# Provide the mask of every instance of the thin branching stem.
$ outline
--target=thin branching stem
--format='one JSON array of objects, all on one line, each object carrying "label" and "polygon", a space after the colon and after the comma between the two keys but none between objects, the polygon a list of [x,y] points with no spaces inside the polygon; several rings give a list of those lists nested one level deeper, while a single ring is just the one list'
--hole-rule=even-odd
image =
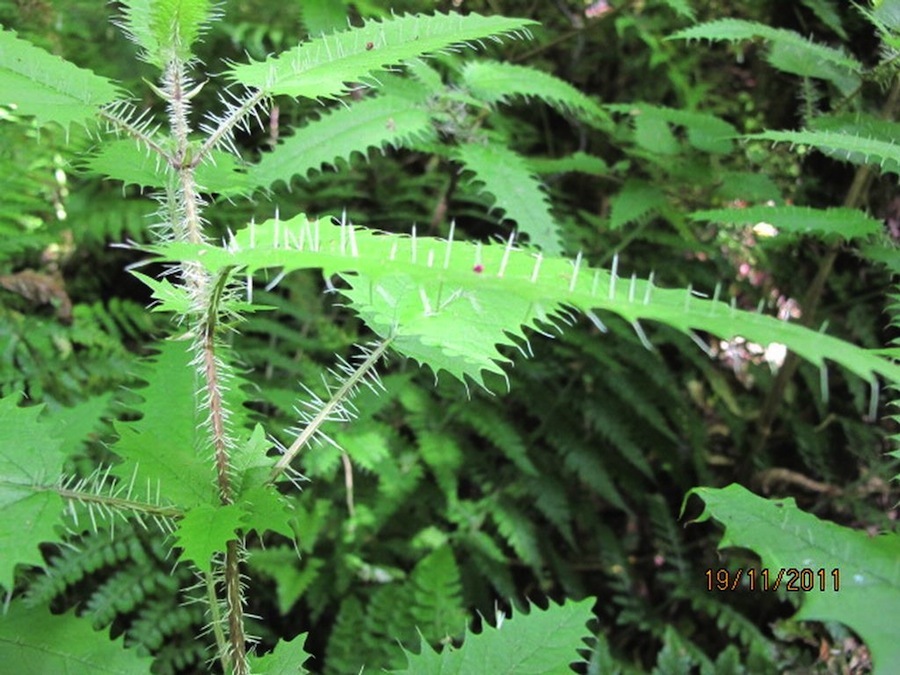
[{"label": "thin branching stem", "polygon": [[98,114],[104,120],[133,138],[163,158],[170,163],[174,160],[171,155],[149,135],[128,121],[119,117],[105,109],[100,109]]},{"label": "thin branching stem", "polygon": [[321,407],[313,419],[306,426],[274,466],[269,477],[269,482],[273,483],[283,474],[298,453],[315,435],[318,430],[329,418],[331,414],[340,408],[344,400],[377,364],[392,341],[392,337],[382,341],[378,345],[359,366],[341,385],[334,393],[329,401]]},{"label": "thin branching stem", "polygon": [[223,672],[228,673],[230,664],[228,642],[222,627],[222,620],[216,591],[215,578],[210,572],[204,572],[203,578],[211,620],[210,622],[211,628],[217,647],[217,656],[222,666]]},{"label": "thin branching stem", "polygon": [[252,93],[248,98],[235,108],[230,113],[209,136],[192,159],[191,168],[198,166],[212,151],[219,143],[231,133],[234,128],[240,124],[243,120],[267,95],[261,90]]},{"label": "thin branching stem", "polygon": [[145,516],[172,519],[181,518],[184,514],[182,509],[174,506],[163,506],[153,503],[106,495],[59,487],[34,485],[32,489],[36,492],[54,492],[64,499],[79,503],[90,504],[95,504],[119,511],[126,511]]}]

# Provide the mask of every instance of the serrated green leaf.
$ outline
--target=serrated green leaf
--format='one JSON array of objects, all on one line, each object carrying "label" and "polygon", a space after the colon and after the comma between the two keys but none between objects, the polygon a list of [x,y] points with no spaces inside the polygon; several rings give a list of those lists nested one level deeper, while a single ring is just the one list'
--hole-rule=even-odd
[{"label": "serrated green leaf", "polygon": [[849,97],[860,86],[861,80],[859,75],[855,71],[839,66],[828,60],[812,58],[810,54],[809,43],[804,40],[793,40],[791,41],[777,41],[773,43],[766,57],[770,65],[783,72],[802,77],[822,79],[834,84],[841,94]]},{"label": "serrated green leaf", "polygon": [[354,153],[365,153],[368,149],[402,145],[411,139],[430,139],[433,133],[430,116],[425,106],[402,96],[390,94],[364,100],[349,107],[340,108],[297,130],[294,136],[286,138],[271,152],[264,154],[258,163],[248,168],[246,182],[251,188],[272,186],[277,180],[289,184],[292,176],[299,175],[305,179],[311,170],[321,170],[323,166],[334,166],[337,160],[349,161]]},{"label": "serrated green leaf", "polygon": [[638,179],[629,179],[623,186],[619,193],[611,199],[610,228],[616,230],[629,223],[642,221],[657,212],[667,203],[665,195],[658,187]]},{"label": "serrated green leaf", "polygon": [[782,203],[782,194],[780,189],[770,177],[762,173],[745,171],[720,171],[717,175],[719,184],[716,188],[716,196],[724,202],[740,200],[748,202],[760,202],[764,203],[770,201],[777,203]]},{"label": "serrated green leaf", "polygon": [[139,654],[136,650],[123,648],[123,635],[112,641],[106,632],[94,631],[88,620],[75,617],[72,613],[54,616],[44,607],[27,608],[19,601],[12,603],[6,613],[0,617],[0,662],[6,672],[21,674],[74,674],[89,673],[93,675],[138,675],[151,673],[153,657]]},{"label": "serrated green leaf", "polygon": [[349,91],[349,82],[359,82],[391,66],[426,54],[438,52],[470,40],[513,33],[535,23],[533,21],[500,17],[484,17],[474,13],[465,15],[438,13],[434,15],[406,15],[380,21],[370,20],[360,27],[313,39],[266,61],[233,66],[227,73],[234,80],[269,94],[313,98],[332,98]]},{"label": "serrated green leaf", "polygon": [[482,191],[487,192],[495,197],[494,208],[502,209],[505,217],[515,222],[521,232],[528,235],[530,243],[541,247],[545,253],[556,254],[561,251],[560,228],[551,214],[549,202],[540,183],[529,171],[523,158],[508,148],[497,144],[481,145],[467,142],[457,148],[454,157],[463,163],[464,167],[475,174],[474,179],[483,185]]},{"label": "serrated green leaf", "polygon": [[695,25],[677,32],[666,39],[677,40],[743,41],[758,38],[773,42],[780,41],[786,43],[804,43],[811,58],[821,61],[826,61],[856,73],[864,71],[863,65],[851,55],[840,50],[812,42],[793,31],[771,27],[762,23],[740,19],[726,18]]},{"label": "serrated green leaf", "polygon": [[[85,167],[90,171],[106,178],[122,181],[126,185],[135,185],[141,188],[165,188],[168,182],[168,167],[157,155],[139,146],[131,140],[113,140],[106,143],[91,157],[84,162]],[[198,191],[205,193],[215,193],[227,196],[248,193],[254,186],[233,155],[225,152],[215,150],[210,153],[208,160],[198,166],[195,175]]]},{"label": "serrated green leaf", "polygon": [[266,455],[272,446],[272,442],[268,440],[262,425],[256,424],[250,436],[246,442],[240,443],[236,449],[231,453],[231,464],[235,478],[234,483],[234,488],[239,494],[244,485],[250,486],[254,484],[253,480],[260,475],[260,470],[264,473],[272,468],[274,460]]},{"label": "serrated green leaf", "polygon": [[568,156],[557,158],[527,158],[526,162],[529,169],[538,174],[549,174],[569,172],[578,172],[593,175],[608,175],[611,171],[609,166],[602,158],[581,152],[576,152]]},{"label": "serrated green leaf", "polygon": [[44,562],[38,546],[44,542],[54,542],[58,540],[56,529],[61,523],[60,515],[64,505],[60,496],[52,489],[58,482],[66,458],[62,444],[52,424],[38,420],[42,407],[17,407],[14,397],[0,398],[0,585],[9,592],[13,591],[15,566],[20,564],[41,566]]},{"label": "serrated green leaf", "polygon": [[707,113],[670,108],[637,102],[637,103],[607,105],[606,109],[616,112],[629,114],[634,118],[636,127],[636,139],[641,146],[653,152],[672,154],[676,151],[674,138],[668,130],[663,130],[661,124],[682,126],[686,129],[688,142],[694,147],[705,152],[717,154],[727,154],[732,150],[733,138],[739,134],[732,125],[718,117]]},{"label": "serrated green leaf", "polygon": [[141,47],[141,57],[149,63],[161,68],[174,59],[189,61],[192,57],[191,47],[207,27],[212,7],[210,0],[123,0],[123,25],[128,35]]},{"label": "serrated green leaf", "polygon": [[292,506],[289,500],[278,492],[274,486],[264,485],[257,485],[242,490],[238,503],[241,513],[241,523],[244,531],[256,530],[260,535],[270,530],[290,539],[294,539]]},{"label": "serrated green leaf", "polygon": [[179,560],[193,562],[196,567],[206,572],[212,572],[212,555],[224,551],[227,542],[237,538],[236,532],[241,528],[242,510],[235,504],[222,505],[201,504],[184,512],[184,516],[178,521],[175,532],[175,545],[183,550]]},{"label": "serrated green leaf", "polygon": [[112,393],[107,393],[89,398],[71,407],[56,409],[48,416],[48,420],[56,435],[60,437],[62,445],[66,454],[70,457],[80,450],[83,443],[88,439],[89,435],[99,427],[112,399]]},{"label": "serrated green leaf", "polygon": [[724,340],[740,336],[764,346],[778,341],[819,367],[828,358],[867,380],[876,373],[900,382],[900,367],[870,351],[792,323],[735,308],[721,301],[700,299],[685,289],[664,289],[644,280],[614,277],[607,271],[589,267],[584,261],[542,255],[539,260],[533,250],[387,234],[345,225],[309,221],[302,215],[286,221],[271,220],[237,233],[227,248],[176,242],[145,247],[161,260],[197,261],[215,273],[226,267],[244,268],[247,274],[266,268],[300,269],[320,268],[328,275],[343,273],[351,288],[344,292],[375,333],[391,340],[394,349],[461,378],[467,376],[483,386],[483,371],[502,373],[501,364],[509,361],[496,350],[496,345],[516,346],[526,339],[523,327],[537,328],[560,320],[566,305],[585,312],[607,310],[633,323],[643,319],[661,322],[685,333],[702,329]]},{"label": "serrated green leaf", "polygon": [[792,145],[810,145],[831,156],[855,163],[879,166],[882,173],[892,173],[900,175],[900,146],[893,139],[885,140],[861,136],[850,133],[823,131],[802,130],[800,131],[770,131],[746,136],[746,138],[768,140],[778,143],[788,143]]},{"label": "serrated green leaf", "polygon": [[262,675],[303,675],[309,672],[302,665],[312,656],[304,649],[307,634],[303,633],[290,640],[280,640],[273,651],[262,656],[252,655],[247,658],[253,672]]},{"label": "serrated green leaf", "polygon": [[810,207],[792,206],[757,206],[739,209],[719,209],[698,211],[689,215],[691,219],[746,225],[754,225],[761,222],[767,223],[786,233],[825,236],[836,235],[848,240],[853,238],[866,237],[881,231],[882,223],[859,210],[846,208],[815,209]]},{"label": "serrated green leaf", "polygon": [[[892,145],[900,135],[900,124],[894,121],[879,118],[866,114],[859,113],[855,114],[820,115],[809,119],[809,130],[819,132],[829,132],[868,139],[879,140]],[[855,164],[862,164],[869,162],[861,150],[841,148],[830,148],[826,146],[817,146],[819,150],[830,157]],[[882,171],[900,174],[900,164],[894,159],[889,158],[882,163]]]},{"label": "serrated green leaf", "polygon": [[858,60],[843,50],[810,41],[794,31],[776,28],[758,22],[727,18],[699,24],[678,32],[667,39],[738,41],[762,38],[770,44],[769,62],[785,72],[802,76],[822,78],[830,81],[846,95],[859,85],[860,74],[865,69]]},{"label": "serrated green leaf", "polygon": [[160,493],[162,499],[184,508],[190,508],[202,504],[219,504],[213,481],[214,471],[211,451],[204,447],[202,425],[196,414],[195,370],[186,343],[171,342],[159,344],[159,354],[145,362],[141,376],[149,385],[135,391],[145,400],[139,408],[144,417],[134,422],[116,422],[114,426],[119,438],[111,448],[124,461],[115,467],[114,474],[151,494]]},{"label": "serrated green leaf", "polygon": [[427,644],[423,644],[419,655],[406,651],[407,668],[393,673],[413,675],[481,675],[488,673],[495,675],[567,675],[571,673],[570,663],[583,661],[577,650],[584,648],[584,641],[592,635],[585,625],[592,617],[593,599],[587,599],[577,602],[569,601],[562,605],[551,604],[546,611],[532,605],[528,614],[518,614],[503,621],[499,628],[487,627],[479,634],[467,633],[461,648],[445,647],[441,653],[434,652]]},{"label": "serrated green leaf", "polygon": [[606,112],[593,100],[565,81],[552,75],[531,67],[485,60],[480,60],[467,63],[462,71],[463,81],[476,98],[489,103],[507,101],[513,97],[536,98],[557,109],[574,115],[581,120],[599,129],[607,129],[609,125],[609,118]]},{"label": "serrated green leaf", "polygon": [[[811,570],[814,590],[804,593],[801,607],[795,618],[799,620],[839,621],[853,629],[866,641],[878,669],[889,669],[900,662],[900,648],[894,625],[888,618],[895,616],[900,603],[900,535],[884,534],[873,537],[865,532],[843,527],[817,518],[798,509],[793,498],[774,500],[760,498],[736,483],[723,489],[697,488],[687,494],[700,496],[706,506],[698,522],[713,518],[725,526],[725,532],[719,545],[720,549],[734,546],[751,549],[760,556],[764,568],[768,570],[768,585],[771,589],[779,578],[783,589],[792,577],[800,578],[801,570]],[[823,570],[824,588],[820,584],[819,570]],[[835,573],[840,586],[835,588]]]},{"label": "serrated green leaf", "polygon": [[695,12],[687,0],[663,0],[666,5],[679,15],[689,19],[694,20],[695,16]]},{"label": "serrated green leaf", "polygon": [[847,34],[843,26],[842,21],[833,0],[801,0],[802,4],[811,10],[819,20],[838,35],[843,40],[848,40]]},{"label": "serrated green leaf", "polygon": [[158,280],[148,276],[132,270],[131,274],[150,287],[155,302],[150,311],[169,311],[179,313],[185,313],[189,311],[191,304],[187,291],[184,287],[174,285],[165,278]]},{"label": "serrated green leaf", "polygon": [[80,68],[17,37],[15,33],[4,30],[0,32],[0,106],[14,106],[19,114],[33,116],[38,124],[57,123],[67,130],[73,122],[84,126],[95,117],[100,107],[115,100],[120,93],[110,81],[87,70]]},{"label": "serrated green leaf", "polygon": [[671,130],[668,122],[655,116],[639,114],[635,116],[634,121],[635,134],[634,139],[638,146],[653,153],[664,155],[675,155],[681,151],[681,145]]}]

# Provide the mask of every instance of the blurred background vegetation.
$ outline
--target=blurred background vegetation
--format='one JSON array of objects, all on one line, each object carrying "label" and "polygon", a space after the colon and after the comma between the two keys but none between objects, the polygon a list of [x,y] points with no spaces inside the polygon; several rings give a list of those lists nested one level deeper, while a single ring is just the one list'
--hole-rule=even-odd
[{"label": "blurred background vegetation", "polygon": [[[868,384],[831,372],[829,401],[823,400],[818,369],[803,364],[778,397],[771,394],[780,357],[741,343],[714,344],[711,359],[684,336],[660,327],[647,328],[651,352],[627,324],[610,319],[606,335],[584,320],[554,339],[534,336],[532,358],[515,357],[508,394],[502,381],[492,383],[495,395],[473,392],[394,358],[383,373],[387,394],[359,397],[360,423],[330,430],[349,455],[328,447],[311,449],[300,462],[310,484],[297,498],[302,555],[283,541],[251,542],[252,628],[268,644],[309,630],[314,672],[353,673],[402,665],[401,646],[457,638],[466,622],[532,600],[597,597],[596,641],[589,672],[736,673],[868,672],[866,649],[842,626],[791,623],[796,599],[785,593],[709,592],[705,570],[754,566],[753,556],[715,551],[719,534],[712,525],[685,525],[697,509],[681,503],[690,487],[738,482],[764,495],[793,496],[804,510],[855,528],[896,531],[897,466],[885,457],[892,423],[871,415]],[[511,102],[500,114],[448,110],[448,124],[474,124],[507,136],[543,179],[568,252],[605,266],[618,254],[618,271],[711,293],[718,284],[742,306],[797,319],[807,310],[803,298],[833,245],[805,238],[781,241],[755,229],[691,221],[685,213],[724,205],[772,203],[840,206],[854,176],[853,166],[752,140],[712,152],[678,128],[640,114],[648,106],[716,114],[742,133],[796,127],[806,115],[848,104],[844,97],[771,68],[760,44],[699,44],[665,38],[693,22],[725,17],[748,18],[843,46],[866,64],[878,61],[878,41],[850,3],[815,1],[514,0],[273,2],[222,2],[223,19],[200,47],[207,73],[221,72],[228,59],[261,58],[317,34],[387,12],[459,11],[533,18],[534,40],[491,44],[478,54],[532,66],[563,78],[609,108],[613,121],[605,132],[588,128],[544,106]],[[129,375],[147,340],[167,329],[146,307],[147,292],[123,270],[136,256],[109,245],[152,238],[146,223],[157,205],[135,186],[121,186],[92,175],[81,158],[95,142],[80,131],[34,130],[11,112],[0,113],[0,394],[22,391],[57,410],[98,395],[114,416],[127,406]],[[299,177],[249,201],[216,201],[206,213],[216,233],[271,214],[337,215],[379,229],[446,235],[451,218],[468,238],[506,236],[513,227],[457,166],[424,149],[375,152]],[[54,578],[35,577],[30,593],[63,609],[76,604],[94,623],[157,655],[158,673],[202,672],[203,646],[188,638],[205,620],[191,599],[190,578],[173,571],[154,535],[135,529],[116,547],[102,535],[85,535],[78,552],[46,549]],[[234,339],[249,378],[259,385],[253,410],[287,440],[301,381],[314,388],[327,367],[365,336],[355,318],[335,304],[320,276],[296,274],[262,297],[276,311],[252,316]],[[111,21],[116,2],[2,0],[0,23],[54,53],[112,79],[156,106],[141,78],[154,77]],[[890,273],[840,245],[814,317],[833,333],[872,348],[892,339],[884,311]],[[262,127],[239,139],[246,159],[258,158],[288,129],[321,112],[320,103],[280,101]],[[886,221],[885,239],[900,237],[900,209],[894,180],[871,179],[862,206]],[[853,94],[850,106],[878,108],[885,94],[874,83]],[[82,454],[86,465],[102,456],[111,429],[99,429]],[[584,152],[583,170],[560,173],[552,160]],[[430,61],[452,83],[457,56]],[[203,91],[194,103],[201,110],[217,102]],[[775,401],[777,417],[760,420]]]}]

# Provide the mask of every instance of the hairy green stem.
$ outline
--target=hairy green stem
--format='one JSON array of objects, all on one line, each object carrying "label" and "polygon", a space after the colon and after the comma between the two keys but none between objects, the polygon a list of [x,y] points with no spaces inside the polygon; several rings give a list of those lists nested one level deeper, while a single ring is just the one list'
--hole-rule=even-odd
[{"label": "hairy green stem", "polygon": [[204,572],[203,577],[204,585],[206,590],[207,602],[210,611],[211,629],[214,636],[217,647],[217,655],[222,666],[223,672],[228,673],[230,664],[228,642],[222,627],[222,619],[219,607],[214,577],[210,572]]},{"label": "hairy green stem", "polygon": [[[223,396],[223,366],[217,357],[216,336],[219,310],[230,270],[225,270],[214,284],[207,272],[197,263],[182,264],[182,275],[193,301],[193,311],[200,317],[194,330],[197,340],[194,347],[200,352],[197,359],[203,378],[201,397],[208,407],[208,421],[212,442],[219,500],[224,505],[231,504],[234,498],[231,480],[230,441],[226,424],[226,411]],[[172,134],[176,144],[172,167],[177,172],[176,221],[172,223],[176,238],[193,243],[204,242],[203,223],[200,213],[203,202],[197,190],[195,172],[204,151],[193,156],[190,141],[191,130],[188,119],[191,98],[199,89],[187,92],[187,77],[183,63],[174,60],[168,67],[164,80]],[[242,591],[240,581],[240,542],[235,539],[227,542],[224,563],[224,578],[228,631],[228,645],[224,656],[235,675],[246,675],[249,671],[246,654]],[[223,130],[221,126],[219,140],[231,127]]]},{"label": "hairy green stem", "polygon": [[41,486],[37,485],[30,488],[37,492],[52,492],[67,500],[80,503],[92,503],[120,511],[128,511],[138,514],[155,518],[176,519],[181,518],[184,514],[180,507],[162,506],[148,502],[139,501],[107,495],[88,493],[75,489]]},{"label": "hairy green stem", "polygon": [[342,384],[327,403],[321,408],[313,419],[303,430],[297,438],[277,462],[269,476],[269,482],[274,483],[287,468],[299,452],[315,434],[321,426],[340,405],[356,385],[360,383],[371,369],[377,364],[392,341],[392,337],[384,340],[373,350],[362,364]]}]

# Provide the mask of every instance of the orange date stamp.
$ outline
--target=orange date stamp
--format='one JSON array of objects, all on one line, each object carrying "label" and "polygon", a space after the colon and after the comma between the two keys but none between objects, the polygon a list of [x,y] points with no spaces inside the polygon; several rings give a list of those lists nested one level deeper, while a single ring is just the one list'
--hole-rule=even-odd
[{"label": "orange date stamp", "polygon": [[840,591],[840,569],[812,568],[788,568],[772,569],[738,568],[734,570],[723,568],[710,568],[705,571],[707,591],[731,591],[744,590],[769,592],[783,589],[788,592]]}]

